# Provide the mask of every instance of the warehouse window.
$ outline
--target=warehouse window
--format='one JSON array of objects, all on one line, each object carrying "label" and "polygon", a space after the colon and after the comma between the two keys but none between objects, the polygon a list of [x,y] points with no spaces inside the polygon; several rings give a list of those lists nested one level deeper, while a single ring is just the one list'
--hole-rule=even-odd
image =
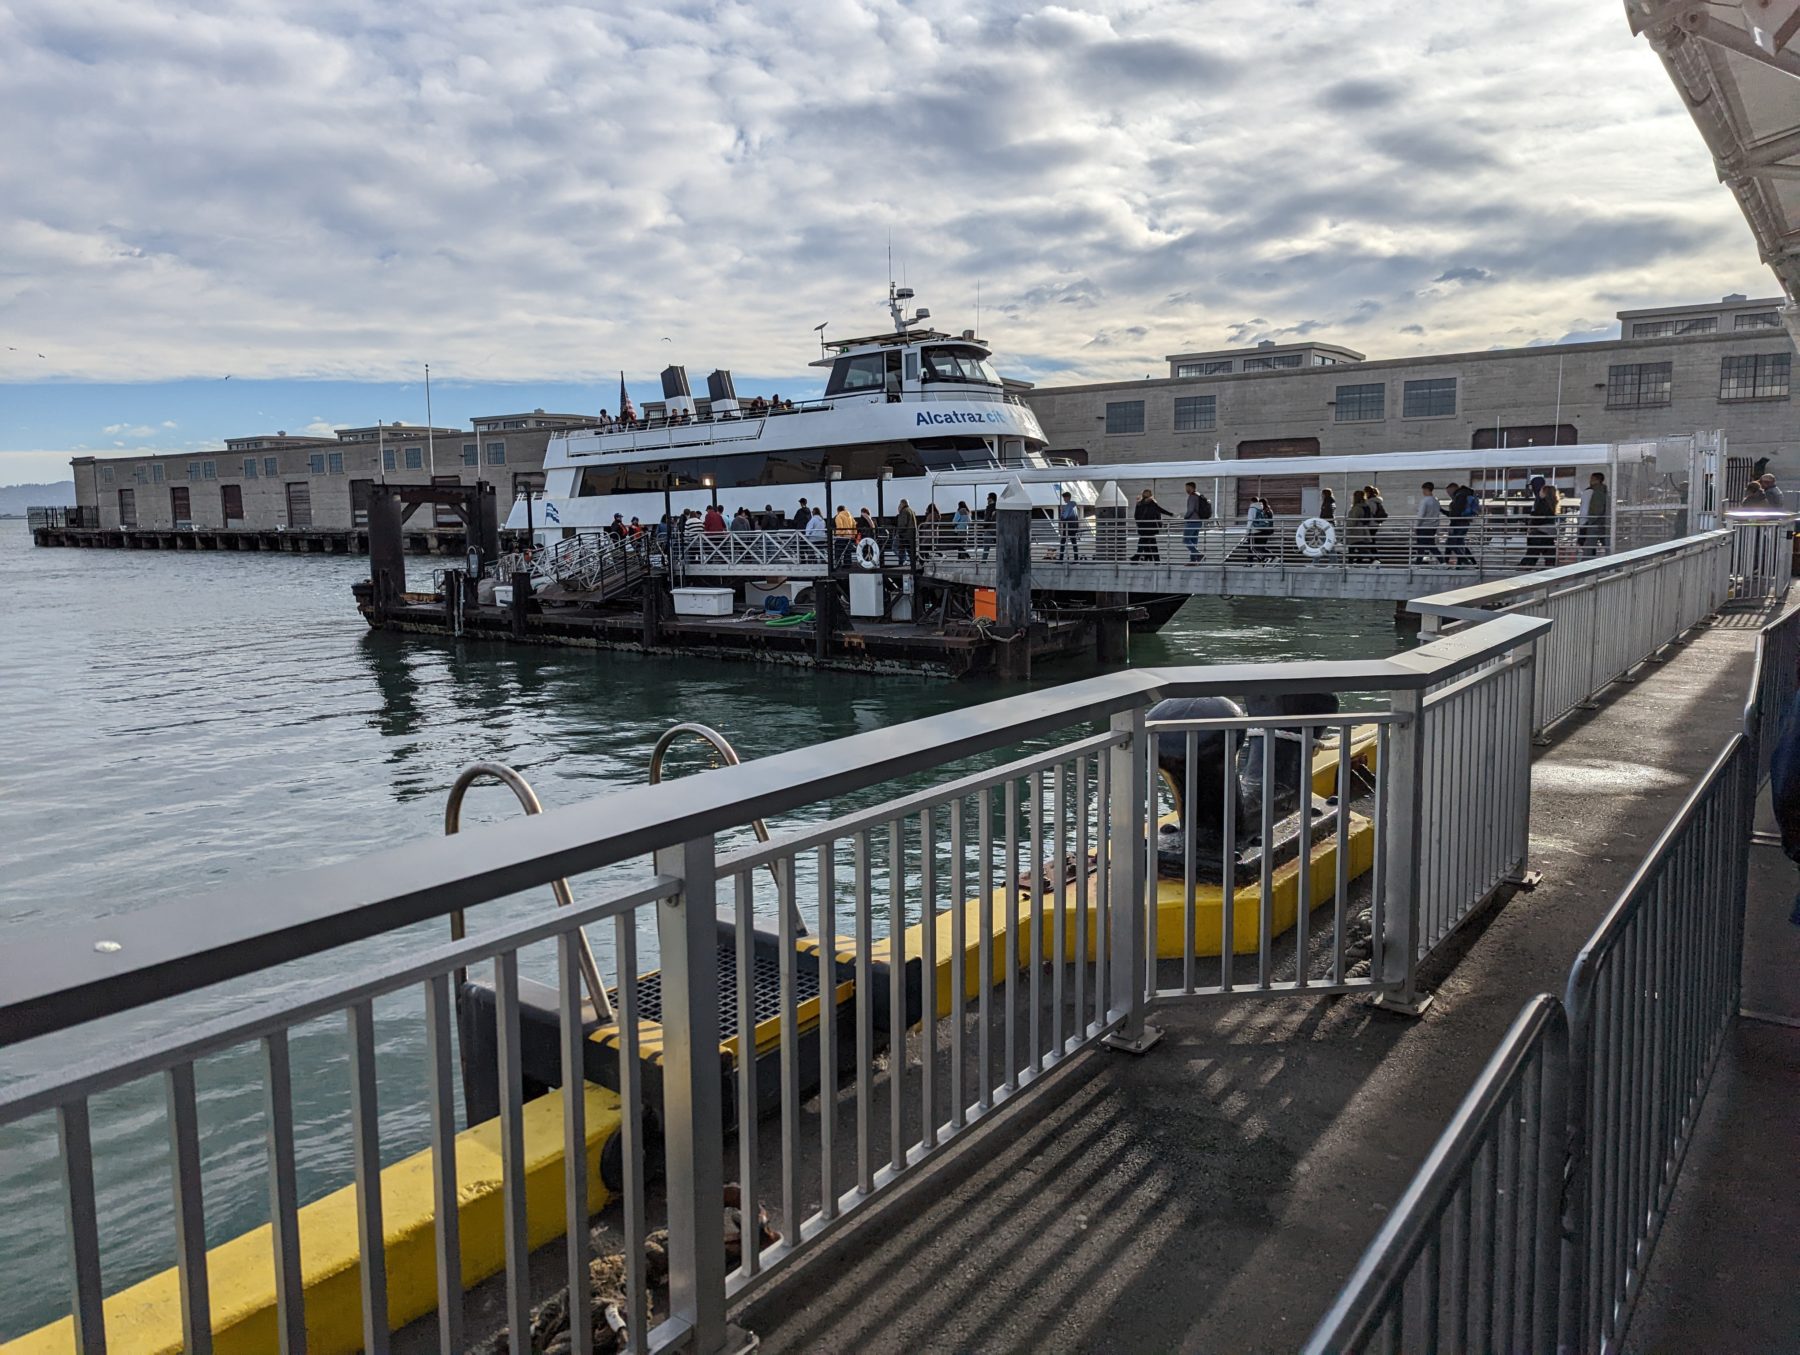
[{"label": "warehouse window", "polygon": [[246,457],[243,461],[243,479],[250,480],[258,478],[258,463],[255,457]]},{"label": "warehouse window", "polygon": [[197,481],[202,478],[201,467],[201,462],[193,462],[188,464],[188,477],[190,481]]},{"label": "warehouse window", "polygon": [[1334,414],[1335,422],[1376,421],[1385,419],[1385,386],[1382,382],[1365,384],[1341,385],[1336,388]]},{"label": "warehouse window", "polygon": [[473,442],[462,446],[462,457],[464,466],[475,466],[479,464],[479,446]]},{"label": "warehouse window", "polygon": [[1142,434],[1145,430],[1145,404],[1140,401],[1110,402],[1105,405],[1105,431],[1108,435],[1121,434]]},{"label": "warehouse window", "polygon": [[1245,358],[1242,366],[1244,371],[1277,369],[1282,368],[1296,368],[1303,365],[1303,356],[1297,353]]},{"label": "warehouse window", "polygon": [[409,447],[404,449],[404,463],[406,468],[410,470],[423,469],[423,449],[419,447]]},{"label": "warehouse window", "polygon": [[101,478],[104,483],[112,483],[114,480],[114,471],[111,466],[101,467]]},{"label": "warehouse window", "polygon": [[341,475],[345,473],[344,453],[339,452],[332,452],[327,454],[328,468],[330,475]]},{"label": "warehouse window", "polygon": [[266,478],[278,478],[278,459],[272,456],[263,458],[263,470]]},{"label": "warehouse window", "polygon": [[202,470],[203,478],[207,480],[213,480],[217,478],[217,465],[215,461],[208,460],[202,463]]},{"label": "warehouse window", "polygon": [[1230,374],[1233,370],[1233,360],[1212,360],[1203,362],[1178,364],[1175,370],[1175,377],[1201,377],[1220,374]]},{"label": "warehouse window", "polygon": [[1735,315],[1733,325],[1734,330],[1778,329],[1782,326],[1779,313],[1775,311],[1747,313]]},{"label": "warehouse window", "polygon": [[325,459],[324,454],[309,454],[309,471],[315,475],[321,475],[325,473]]},{"label": "warehouse window", "polygon": [[396,454],[393,449],[384,449],[382,455],[383,465],[383,469],[387,471],[393,471],[397,469]]},{"label": "warehouse window", "polygon": [[1216,396],[1181,397],[1174,400],[1173,424],[1174,432],[1212,430],[1216,425]]},{"label": "warehouse window", "polygon": [[1405,381],[1403,389],[1403,417],[1410,418],[1435,417],[1454,415],[1456,411],[1456,378],[1442,378]]},{"label": "warehouse window", "polygon": [[147,468],[141,465],[134,468],[134,481],[139,484],[144,484],[148,483]]},{"label": "warehouse window", "polygon": [[1632,338],[1675,336],[1716,332],[1719,320],[1715,315],[1689,319],[1634,323],[1632,330]]},{"label": "warehouse window", "polygon": [[151,467],[151,478],[154,483],[163,483],[165,478],[165,467],[160,463],[153,463]]},{"label": "warehouse window", "polygon": [[1790,392],[1791,354],[1783,352],[1722,358],[1719,399],[1723,401],[1761,399],[1787,399]]},{"label": "warehouse window", "polygon": [[506,451],[505,442],[501,442],[488,442],[487,447],[487,463],[491,465],[506,465]]},{"label": "warehouse window", "polygon": [[1654,363],[1614,365],[1609,367],[1605,404],[1608,409],[1641,408],[1668,406],[1672,401],[1672,363]]}]

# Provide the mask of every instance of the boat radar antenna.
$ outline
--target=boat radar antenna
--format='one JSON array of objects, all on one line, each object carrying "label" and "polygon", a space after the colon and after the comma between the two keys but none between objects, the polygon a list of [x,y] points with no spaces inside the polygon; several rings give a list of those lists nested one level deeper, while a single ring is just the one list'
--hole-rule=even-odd
[{"label": "boat radar antenna", "polygon": [[890,279],[888,305],[897,334],[904,334],[914,325],[931,317],[929,309],[920,308],[910,317],[905,314],[906,304],[914,299],[914,290],[906,286],[898,286]]}]

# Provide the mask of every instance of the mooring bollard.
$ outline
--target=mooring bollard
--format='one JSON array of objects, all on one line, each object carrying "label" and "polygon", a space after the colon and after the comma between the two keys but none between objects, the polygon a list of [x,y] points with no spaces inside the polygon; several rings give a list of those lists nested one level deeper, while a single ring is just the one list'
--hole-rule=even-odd
[{"label": "mooring bollard", "polygon": [[1030,530],[1033,505],[1017,478],[1012,479],[997,501],[996,526],[996,615],[995,636],[999,642],[996,667],[1001,677],[1024,682],[1031,676],[1030,631],[1032,613],[1031,590]]},{"label": "mooring bollard", "polygon": [[511,634],[514,639],[522,640],[527,637],[527,616],[532,593],[531,575],[522,571],[512,574]]}]

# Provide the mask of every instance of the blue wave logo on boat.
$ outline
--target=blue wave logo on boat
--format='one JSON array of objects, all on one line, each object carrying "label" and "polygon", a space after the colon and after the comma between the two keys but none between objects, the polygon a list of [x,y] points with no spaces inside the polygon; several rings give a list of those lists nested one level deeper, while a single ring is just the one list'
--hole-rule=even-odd
[{"label": "blue wave logo on boat", "polygon": [[1009,422],[1004,412],[999,410],[977,412],[953,410],[949,411],[919,411],[916,416],[916,426],[963,424],[1001,424]]}]

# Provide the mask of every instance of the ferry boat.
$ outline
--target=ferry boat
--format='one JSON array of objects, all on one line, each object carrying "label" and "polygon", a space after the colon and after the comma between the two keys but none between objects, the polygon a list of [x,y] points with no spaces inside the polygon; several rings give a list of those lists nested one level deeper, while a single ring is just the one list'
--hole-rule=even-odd
[{"label": "ferry boat", "polygon": [[[808,365],[829,370],[822,397],[803,401],[738,399],[730,371],[716,370],[707,377],[707,398],[695,400],[682,365],[662,371],[663,401],[638,415],[624,399],[617,417],[603,415],[595,426],[553,435],[546,448],[544,492],[515,503],[505,526],[532,533],[540,547],[580,530],[601,530],[617,515],[649,526],[670,515],[720,502],[728,513],[743,505],[756,514],[771,506],[791,519],[803,497],[811,508],[845,506],[891,516],[903,498],[922,518],[929,503],[948,516],[964,501],[973,512],[1004,486],[1011,469],[1050,469],[1045,436],[1035,415],[994,371],[990,348],[970,329],[956,335],[927,327],[929,309],[907,312],[915,292],[889,283],[891,332],[821,343],[822,356]],[[1065,489],[1084,507],[1095,501],[1091,484],[1039,482],[1026,486],[1036,508],[1052,509]],[[938,473],[992,468],[994,481],[937,486]]]}]

